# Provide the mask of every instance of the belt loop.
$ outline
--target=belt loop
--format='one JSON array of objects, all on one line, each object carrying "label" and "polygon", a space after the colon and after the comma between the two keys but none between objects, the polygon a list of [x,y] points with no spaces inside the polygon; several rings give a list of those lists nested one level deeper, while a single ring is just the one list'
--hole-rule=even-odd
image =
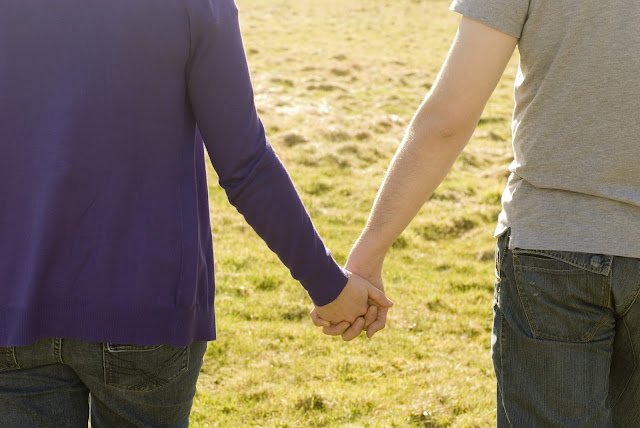
[{"label": "belt loop", "polygon": [[498,244],[498,258],[497,263],[500,270],[503,262],[505,253],[509,249],[510,245],[511,235],[511,231],[509,227],[503,234],[499,239]]},{"label": "belt loop", "polygon": [[53,339],[54,351],[54,357],[59,360],[60,363],[64,364],[64,362],[62,358],[62,338],[55,338]]}]

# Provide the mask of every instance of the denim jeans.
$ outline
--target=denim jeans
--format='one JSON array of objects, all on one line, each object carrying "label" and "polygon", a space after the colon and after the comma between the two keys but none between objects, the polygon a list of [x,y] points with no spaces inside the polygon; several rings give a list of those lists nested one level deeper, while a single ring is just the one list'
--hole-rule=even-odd
[{"label": "denim jeans", "polygon": [[492,357],[497,379],[497,427],[640,427],[640,306],[636,301],[640,291],[640,259],[572,252],[508,249],[509,233],[499,238],[496,248],[496,271]]},{"label": "denim jeans", "polygon": [[188,427],[190,412],[195,394],[196,384],[208,342],[195,342],[185,347],[128,345],[88,342],[69,339],[50,338],[38,341],[28,346],[0,347],[0,426],[9,428],[36,427],[66,428],[87,427],[90,408],[92,428],[149,427]]}]

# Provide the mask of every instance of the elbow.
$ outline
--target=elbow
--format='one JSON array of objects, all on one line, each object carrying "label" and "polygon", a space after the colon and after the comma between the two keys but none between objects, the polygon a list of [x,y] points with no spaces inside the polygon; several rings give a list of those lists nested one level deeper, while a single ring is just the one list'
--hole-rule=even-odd
[{"label": "elbow", "polygon": [[446,122],[437,122],[432,125],[430,131],[436,138],[443,140],[451,140],[456,138],[460,134],[461,128],[452,123]]},{"label": "elbow", "polygon": [[227,165],[227,170],[223,172],[219,172],[219,183],[226,193],[232,203],[248,188],[254,185],[262,179],[264,179],[264,171],[271,160],[269,157],[269,151],[266,147],[259,151],[239,160],[231,165]]},{"label": "elbow", "polygon": [[409,132],[416,136],[445,143],[454,142],[465,144],[475,128],[477,121],[468,115],[453,109],[448,109],[440,105],[429,105],[429,103],[424,103],[416,113],[410,126]]},{"label": "elbow", "polygon": [[418,137],[433,139],[445,142],[458,140],[468,133],[469,126],[458,119],[458,118],[445,115],[435,114],[423,116],[415,119],[410,128],[411,133]]}]

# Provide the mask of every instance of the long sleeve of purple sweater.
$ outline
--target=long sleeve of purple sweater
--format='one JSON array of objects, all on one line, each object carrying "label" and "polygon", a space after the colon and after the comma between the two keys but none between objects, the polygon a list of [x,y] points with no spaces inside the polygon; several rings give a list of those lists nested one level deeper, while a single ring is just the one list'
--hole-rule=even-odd
[{"label": "long sleeve of purple sweater", "polygon": [[346,274],[334,261],[316,231],[284,167],[268,143],[256,109],[238,23],[237,9],[232,0],[112,0],[105,2],[26,0],[18,2],[0,2],[0,241],[0,346],[23,346],[43,337],[65,337],[102,342],[185,345],[195,340],[215,339],[214,271],[203,141],[230,201],[307,290],[315,304],[324,305],[337,297],[347,282]]},{"label": "long sleeve of purple sweater", "polygon": [[[211,160],[230,201],[291,271],[292,276],[303,284],[316,304],[322,305],[331,302],[339,294],[346,282],[346,276],[336,265],[316,231],[287,173],[266,139],[263,126],[257,114],[248,70],[238,24],[237,11],[233,5],[227,11],[225,2],[219,2],[220,10],[210,13],[198,10],[191,16],[192,34],[192,54],[188,69],[189,94],[196,118]],[[210,22],[211,17],[221,17],[220,23]],[[214,7],[205,1],[204,6]],[[218,28],[215,33],[209,28]]]}]

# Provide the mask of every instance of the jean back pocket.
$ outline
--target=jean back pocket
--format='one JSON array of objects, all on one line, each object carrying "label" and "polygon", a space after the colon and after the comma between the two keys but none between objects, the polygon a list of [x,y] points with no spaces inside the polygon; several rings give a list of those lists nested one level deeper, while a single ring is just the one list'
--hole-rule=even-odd
[{"label": "jean back pocket", "polygon": [[610,275],[612,256],[560,251],[532,250],[513,249],[513,255],[516,286],[534,338],[570,342],[587,342],[593,340],[599,329],[609,323],[615,322],[610,302]]},{"label": "jean back pocket", "polygon": [[150,391],[165,385],[187,371],[189,363],[189,346],[181,347],[173,347],[165,345],[150,346],[142,345],[125,345],[106,343],[103,347],[103,355],[105,384],[120,389],[138,391]]}]

